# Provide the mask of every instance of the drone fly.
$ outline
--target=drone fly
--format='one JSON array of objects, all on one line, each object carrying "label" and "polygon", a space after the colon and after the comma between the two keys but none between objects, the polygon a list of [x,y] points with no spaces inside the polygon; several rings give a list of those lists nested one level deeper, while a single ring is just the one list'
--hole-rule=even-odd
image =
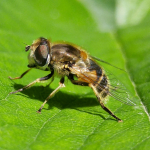
[{"label": "drone fly", "polygon": [[94,92],[99,102],[101,107],[119,122],[123,121],[122,120],[116,116],[113,112],[104,105],[103,101],[108,95],[112,96],[112,97],[130,105],[133,103],[129,100],[125,100],[119,96],[116,92],[116,87],[112,85],[110,85],[108,78],[105,73],[103,69],[101,67],[96,61],[94,57],[90,56],[83,50],[82,49],[75,46],[69,44],[63,43],[52,44],[50,41],[45,38],[41,37],[33,42],[31,45],[26,46],[25,51],[30,51],[28,58],[29,63],[28,65],[29,69],[23,73],[20,77],[13,78],[9,77],[12,80],[21,78],[26,74],[33,68],[35,68],[46,71],[51,71],[49,72],[51,73],[44,77],[36,79],[36,80],[24,87],[14,92],[9,93],[11,94],[16,93],[24,90],[30,87],[34,84],[38,82],[44,81],[55,77],[53,76],[57,74],[60,78],[59,86],[48,96],[40,108],[37,112],[40,113],[45,104],[60,88],[65,87],[64,83],[66,75],[68,78],[73,84],[83,86],[89,86]]}]

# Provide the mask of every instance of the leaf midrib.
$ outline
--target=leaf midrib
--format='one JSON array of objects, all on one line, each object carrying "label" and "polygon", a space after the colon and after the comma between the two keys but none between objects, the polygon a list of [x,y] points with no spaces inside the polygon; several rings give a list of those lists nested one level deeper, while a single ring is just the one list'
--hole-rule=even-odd
[{"label": "leaf midrib", "polygon": [[[138,84],[137,85],[135,81],[131,80],[132,78],[132,74],[131,74],[129,69],[128,69],[127,65],[126,65],[126,69],[128,73],[129,77],[133,87],[134,87],[134,90],[136,94],[140,100],[143,107],[144,111],[148,117],[148,118],[150,122],[150,116],[147,110],[145,105],[143,103],[141,98],[141,94],[138,92],[136,84],[137,86]],[[120,48],[119,48],[121,52],[125,62],[125,64],[128,64],[126,63],[127,61],[126,62],[127,58],[125,52],[124,44],[122,42],[119,38],[118,32],[114,33],[116,34],[113,34],[115,38],[116,42],[117,43],[118,43]]]}]

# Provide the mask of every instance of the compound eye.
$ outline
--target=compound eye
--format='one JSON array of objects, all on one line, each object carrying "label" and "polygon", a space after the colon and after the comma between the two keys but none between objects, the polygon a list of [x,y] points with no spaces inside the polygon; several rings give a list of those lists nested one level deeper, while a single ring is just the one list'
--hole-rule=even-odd
[{"label": "compound eye", "polygon": [[48,55],[49,54],[49,50],[47,46],[48,45],[39,45],[36,49],[34,54],[35,58],[34,58],[36,62],[39,66],[44,66],[46,64]]}]

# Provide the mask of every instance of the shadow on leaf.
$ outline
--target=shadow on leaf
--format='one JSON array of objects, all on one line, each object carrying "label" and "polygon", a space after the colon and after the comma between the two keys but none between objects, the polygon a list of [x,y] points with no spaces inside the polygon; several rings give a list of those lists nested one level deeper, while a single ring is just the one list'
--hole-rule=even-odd
[{"label": "shadow on leaf", "polygon": [[[52,107],[56,107],[60,109],[71,108],[69,109],[74,109],[79,111],[88,113],[93,115],[97,115],[105,119],[103,115],[99,114],[100,113],[95,111],[89,110],[91,111],[85,110],[84,111],[84,107],[100,106],[96,99],[96,97],[94,98],[89,98],[80,96],[82,95],[73,94],[69,94],[66,92],[61,92],[61,89],[59,92],[55,94],[55,96],[50,99],[47,103],[49,106],[48,110],[49,109],[52,109]],[[27,97],[27,98],[39,100],[43,102],[54,89],[53,89],[48,86],[44,87],[45,86],[33,86],[21,92],[21,93],[25,94],[23,96]],[[15,90],[17,90],[23,87],[23,85],[15,83],[14,82],[13,86]],[[15,94],[19,94],[19,91],[18,93]],[[44,107],[43,109],[45,109]],[[94,93],[93,94],[94,96]],[[39,107],[40,109],[40,106]],[[100,108],[101,110],[101,107]]]}]

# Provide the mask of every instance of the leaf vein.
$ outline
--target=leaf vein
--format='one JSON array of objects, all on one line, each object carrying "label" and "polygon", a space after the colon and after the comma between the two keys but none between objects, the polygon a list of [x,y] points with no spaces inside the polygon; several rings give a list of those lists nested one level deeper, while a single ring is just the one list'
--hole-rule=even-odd
[{"label": "leaf vein", "polygon": [[60,109],[58,112],[51,117],[46,120],[48,121],[45,121],[41,127],[38,132],[34,138],[33,142],[32,142],[27,146],[29,147],[36,141],[40,133],[46,124],[53,118],[62,111]]}]

